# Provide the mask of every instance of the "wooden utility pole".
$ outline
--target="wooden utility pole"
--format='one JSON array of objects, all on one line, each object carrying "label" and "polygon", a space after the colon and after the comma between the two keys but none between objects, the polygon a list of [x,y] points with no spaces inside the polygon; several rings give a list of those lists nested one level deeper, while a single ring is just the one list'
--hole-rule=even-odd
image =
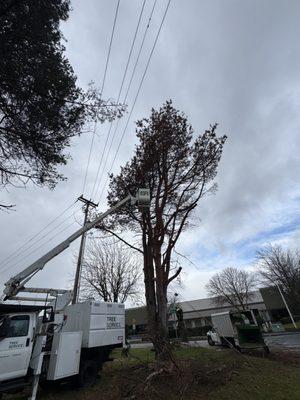
[{"label": "wooden utility pole", "polygon": [[[72,304],[76,303],[78,300],[79,296],[80,284],[81,272],[84,255],[85,246],[86,238],[86,233],[85,233],[81,236],[81,240],[78,258],[76,271],[74,284],[73,293]],[[94,203],[90,200],[88,200],[81,196],[77,199],[85,204],[84,214],[84,221],[83,225],[86,225],[88,217],[89,208],[91,207],[95,208],[99,205]]]}]

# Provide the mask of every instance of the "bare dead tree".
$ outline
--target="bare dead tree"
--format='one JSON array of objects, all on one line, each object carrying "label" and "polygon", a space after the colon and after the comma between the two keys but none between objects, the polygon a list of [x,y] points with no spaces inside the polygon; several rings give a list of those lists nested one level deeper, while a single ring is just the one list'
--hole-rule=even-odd
[{"label": "bare dead tree", "polygon": [[299,251],[285,250],[280,246],[269,245],[258,251],[256,256],[256,260],[259,267],[259,272],[264,284],[271,287],[275,285],[275,284],[279,286],[284,294],[293,313],[300,313],[300,255]]},{"label": "bare dead tree", "polygon": [[167,101],[159,110],[152,109],[150,117],[137,122],[137,136],[139,143],[136,147],[134,156],[121,170],[120,174],[116,176],[112,175],[108,199],[111,206],[130,192],[134,193],[137,188],[145,187],[150,189],[151,205],[149,210],[142,212],[129,207],[125,207],[119,210],[112,221],[113,228],[129,229],[139,236],[144,262],[144,276],[148,326],[151,339],[154,345],[156,356],[161,360],[171,360],[167,326],[167,293],[169,285],[178,277],[181,271],[181,266],[174,270],[171,262],[174,249],[182,232],[188,228],[193,210],[204,196],[215,191],[216,187],[213,181],[216,175],[226,136],[218,137],[216,133],[217,125],[213,125],[202,134],[194,136],[192,128],[184,114],[174,108],[171,101]]},{"label": "bare dead tree", "polygon": [[247,271],[235,269],[237,268],[228,267],[221,272],[214,275],[209,281],[206,287],[210,295],[214,297],[217,304],[223,305],[228,303],[237,310],[246,310],[253,294],[252,293],[256,286],[256,279],[254,274]]},{"label": "bare dead tree", "polygon": [[135,301],[139,300],[141,291],[140,280],[142,271],[141,270],[142,260],[140,260],[129,250],[122,244],[110,239],[102,240],[92,239],[88,244],[82,271],[81,295],[86,298],[94,298],[109,302],[124,302],[128,299]]}]

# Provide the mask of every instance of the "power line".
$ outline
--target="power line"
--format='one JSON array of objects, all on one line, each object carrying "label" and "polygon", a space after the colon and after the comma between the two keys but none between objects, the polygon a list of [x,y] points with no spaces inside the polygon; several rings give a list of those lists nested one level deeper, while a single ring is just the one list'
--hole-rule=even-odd
[{"label": "power line", "polygon": [[[136,70],[145,41],[152,18],[157,1],[158,0],[154,0],[154,1],[150,14],[145,30],[143,36],[138,53],[132,72],[130,79],[129,84],[127,88],[123,103],[125,103],[127,99],[129,91],[131,87]],[[117,122],[115,129],[113,133],[108,152],[107,152],[103,170],[102,171],[101,176],[99,180],[95,194],[97,195],[103,176],[104,172],[112,146],[119,125],[120,119],[118,119]],[[112,125],[112,124],[111,124],[110,129],[111,131]]]},{"label": "power line", "polygon": [[[58,232],[53,236],[43,243],[39,245],[36,249],[33,250],[24,257],[24,259],[27,259],[30,255],[34,253],[41,248],[56,238],[62,233],[71,227],[75,222],[76,221],[72,221],[72,223],[68,225]],[[7,270],[6,268],[5,272]],[[3,270],[2,273],[4,272]]]},{"label": "power line", "polygon": [[102,85],[101,90],[101,94],[103,93],[106,77],[109,60],[111,51],[112,45],[115,29],[118,13],[119,10],[120,0],[118,0],[118,1],[115,13],[113,25],[111,36],[110,40],[108,53],[106,61],[105,68]]},{"label": "power line", "polygon": [[[110,40],[108,52],[104,71],[103,80],[102,78],[101,92],[100,96],[102,97],[103,92],[105,84],[108,66],[111,52],[112,45],[115,29],[118,14],[120,2],[120,0],[118,0],[117,5],[115,12],[112,30]],[[87,165],[84,178],[83,188],[82,193],[84,194],[85,189],[87,180],[88,173],[91,157],[92,151],[94,144],[95,135],[97,126],[97,119],[96,119],[93,130],[91,144],[90,146],[88,158]]]},{"label": "power line", "polygon": [[132,43],[129,54],[122,81],[118,96],[118,100],[117,103],[119,101],[123,87],[127,73],[131,57],[135,43],[138,31],[140,26],[141,20],[143,13],[146,1],[147,0],[144,0],[142,6],[139,16],[138,22],[136,27]]},{"label": "power line", "polygon": [[[95,197],[97,197],[98,191],[99,191],[100,185],[102,181],[104,172],[107,164],[108,159],[112,146],[112,145],[114,141],[115,136],[119,126],[120,119],[118,119],[111,139],[108,151],[107,150],[106,155],[104,163],[104,167],[103,167],[101,175],[97,185],[97,188],[95,193]],[[112,126],[111,124],[110,129],[111,131]]]},{"label": "power line", "polygon": [[[117,102],[118,104],[120,99],[120,98],[123,87],[127,73],[131,58],[136,39],[140,24],[144,9],[146,1],[147,0],[143,0],[142,7],[139,16],[137,24],[129,53],[127,61],[122,80],[118,95]],[[98,181],[99,174],[103,159],[106,149],[111,130],[112,129],[113,121],[110,124],[109,131],[108,131],[104,147],[102,153],[100,161],[98,167],[96,175],[96,179],[95,179],[90,198],[94,197],[93,196],[97,181]]]},{"label": "power line", "polygon": [[94,127],[93,129],[92,138],[89,150],[88,159],[85,173],[83,186],[82,191],[82,193],[84,193],[86,185],[87,178],[90,162],[92,150],[94,142],[96,130],[97,124],[97,122],[94,122]]},{"label": "power line", "polygon": [[[1,269],[1,273],[3,273],[12,267],[12,263],[20,262],[18,260],[18,259],[21,255],[23,259],[29,256],[28,255],[32,254],[37,251],[40,247],[44,245],[45,244],[42,244],[36,248],[34,248],[31,252],[27,253],[31,248],[35,247],[35,246],[49,235],[54,232],[68,220],[75,215],[73,213],[67,217],[57,225],[44,235],[39,238],[39,239],[23,250],[22,249],[22,254],[17,254],[13,257],[5,264],[3,265]],[[54,236],[55,238],[58,234],[59,236],[60,231]],[[74,222],[76,221],[72,221],[72,225]],[[75,211],[78,212],[79,210]]]},{"label": "power line", "polygon": [[158,0],[155,0],[153,4],[153,5],[148,22],[148,23],[144,32],[143,38],[141,43],[140,47],[136,60],[132,73],[126,92],[124,99],[124,102],[126,102],[132,83],[136,70],[139,60],[144,44],[152,18],[157,1]]},{"label": "power line", "polygon": [[27,251],[32,248],[38,243],[40,242],[53,232],[55,231],[61,226],[68,220],[72,217],[73,217],[73,213],[61,221],[58,225],[55,226],[49,231],[44,235],[39,238],[33,243],[29,246],[22,250],[22,253],[14,256],[6,263],[3,265],[4,269],[6,265],[10,265],[12,262],[14,260],[20,257],[20,256],[24,257],[24,253],[26,257],[26,255]]},{"label": "power line", "polygon": [[36,233],[31,237],[24,243],[13,252],[2,260],[1,263],[1,267],[3,263],[4,264],[6,265],[8,261],[9,260],[19,253],[23,251],[21,250],[25,248],[24,247],[31,242],[37,237],[50,226],[55,222],[64,214],[76,204],[77,200],[76,201],[62,211],[62,212],[39,231]]},{"label": "power line", "polygon": [[143,83],[149,67],[150,62],[156,46],[161,30],[167,14],[171,1],[171,0],[168,1],[168,2],[160,25],[153,45],[143,74],[132,106],[131,110],[127,119],[126,124],[122,133],[116,152],[107,177],[106,180],[105,185],[103,186],[101,194],[100,193],[99,204],[101,199],[108,180],[109,175],[111,172],[117,156],[121,145],[128,126],[131,117],[138,97]]}]

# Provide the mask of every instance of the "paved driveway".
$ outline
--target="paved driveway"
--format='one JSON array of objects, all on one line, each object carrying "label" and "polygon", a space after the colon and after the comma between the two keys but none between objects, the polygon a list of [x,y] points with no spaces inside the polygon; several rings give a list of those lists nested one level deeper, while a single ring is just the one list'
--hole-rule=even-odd
[{"label": "paved driveway", "polygon": [[271,346],[281,347],[292,348],[300,348],[300,332],[283,332],[285,333],[272,334],[268,334],[264,335],[265,340],[268,345]]},{"label": "paved driveway", "polygon": [[[190,346],[195,347],[203,347],[205,348],[210,347],[208,344],[207,340],[198,340],[194,341],[190,341],[188,342]],[[131,348],[151,348],[153,347],[152,343],[148,342],[143,342],[139,343],[133,343],[131,344]]]},{"label": "paved driveway", "polygon": [[[265,334],[264,337],[265,341],[270,347],[293,348],[300,348],[300,332],[283,332],[285,333],[271,334]],[[189,345],[193,347],[198,347],[209,348],[207,340],[196,340],[194,341],[189,341]],[[131,348],[152,348],[152,343],[146,342],[131,344]],[[223,348],[220,346],[216,346],[216,348]]]},{"label": "paved driveway", "polygon": [[152,348],[153,346],[154,345],[150,342],[142,342],[138,343],[132,343],[130,344],[131,348],[135,349],[135,348],[139,349],[137,348]]}]

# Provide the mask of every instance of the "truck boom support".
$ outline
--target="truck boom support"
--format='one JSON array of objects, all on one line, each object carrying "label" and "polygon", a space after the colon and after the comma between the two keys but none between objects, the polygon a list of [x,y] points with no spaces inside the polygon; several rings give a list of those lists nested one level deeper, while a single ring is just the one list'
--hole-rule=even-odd
[{"label": "truck boom support", "polygon": [[16,295],[22,290],[24,289],[24,285],[40,270],[44,268],[45,264],[51,260],[70,246],[70,244],[86,232],[93,228],[106,217],[131,200],[132,204],[138,203],[143,207],[149,206],[150,200],[150,194],[148,189],[140,189],[136,197],[129,195],[105,212],[95,218],[93,221],[89,222],[66,239],[26,268],[22,271],[8,280],[5,284],[5,288],[3,292],[3,299],[4,301],[11,298]]}]

